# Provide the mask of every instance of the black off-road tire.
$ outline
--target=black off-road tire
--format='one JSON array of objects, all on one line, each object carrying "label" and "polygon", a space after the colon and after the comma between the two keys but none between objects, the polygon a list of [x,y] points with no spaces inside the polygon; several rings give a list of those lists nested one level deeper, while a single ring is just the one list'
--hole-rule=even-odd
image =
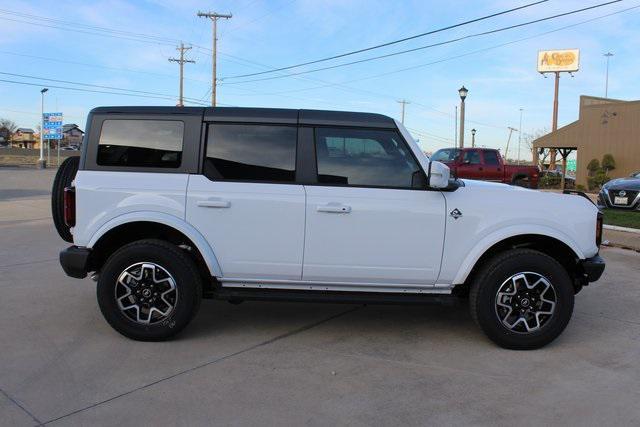
[{"label": "black off-road tire", "polygon": [[[99,306],[104,317],[107,321],[116,331],[129,338],[141,341],[163,341],[171,338],[183,330],[195,316],[199,308],[202,296],[202,280],[196,264],[190,256],[175,245],[161,240],[150,239],[138,241],[125,245],[110,256],[104,265],[100,273],[97,288],[97,297]],[[153,324],[141,324],[130,318],[121,310],[116,299],[116,283],[119,277],[128,267],[143,262],[153,263],[163,268],[173,277],[177,291],[177,301],[173,310],[167,317],[160,322]]]},{"label": "black off-road tire", "polygon": [[77,155],[64,160],[59,167],[54,179],[52,188],[51,197],[52,218],[56,229],[60,237],[65,241],[71,243],[73,242],[73,237],[70,231],[64,220],[64,189],[72,184],[78,170],[80,158]]},{"label": "black off-road tire", "polygon": [[[474,320],[488,337],[501,347],[509,349],[524,350],[540,348],[551,342],[561,334],[566,327],[572,315],[574,304],[574,289],[570,278],[565,268],[554,259],[547,255],[538,251],[527,249],[513,249],[498,254],[488,261],[475,277],[474,281],[471,286],[470,298],[470,311]],[[514,332],[504,325],[498,315],[496,304],[497,293],[503,283],[513,275],[522,272],[532,272],[544,276],[553,286],[557,301],[553,315],[536,331],[525,333]]]},{"label": "black off-road tire", "polygon": [[531,188],[531,182],[530,178],[526,177],[519,177],[515,179],[514,179],[512,183],[512,185],[521,187],[526,188]]}]

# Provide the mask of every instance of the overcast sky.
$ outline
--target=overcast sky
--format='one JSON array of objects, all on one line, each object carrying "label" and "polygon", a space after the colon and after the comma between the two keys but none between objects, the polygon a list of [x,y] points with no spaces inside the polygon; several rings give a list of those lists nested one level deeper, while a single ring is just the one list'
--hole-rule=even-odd
[{"label": "overcast sky", "polygon": [[[115,90],[40,80],[5,73],[157,93],[161,97],[178,95],[178,64],[168,62],[179,39],[196,46],[186,55],[197,63],[185,65],[185,96],[206,103],[210,98],[211,22],[196,16],[198,9],[233,13],[233,19],[219,22],[219,103],[226,105],[366,111],[377,112],[400,118],[398,99],[408,99],[405,123],[428,151],[454,144],[454,106],[460,102],[456,90],[463,84],[468,88],[466,138],[471,128],[477,128],[477,143],[491,147],[505,147],[509,126],[518,127],[519,108],[524,108],[524,133],[550,127],[554,81],[536,73],[536,56],[538,49],[577,48],[581,49],[581,68],[573,78],[564,74],[560,85],[560,126],[576,120],[580,94],[603,96],[605,83],[605,52],[612,51],[608,96],[623,99],[640,99],[637,77],[639,67],[640,7],[596,20],[592,19],[640,5],[640,1],[627,0],[590,11],[524,27],[379,60],[292,77],[242,83],[243,79],[224,78],[300,63],[405,37],[529,3],[535,0],[501,1],[252,0],[180,1],[27,1],[3,0],[0,13],[0,79],[36,84],[31,86],[0,81],[0,117],[8,117],[24,127],[35,127],[39,119],[41,87],[51,87],[45,98],[45,110],[65,112],[65,121],[84,125],[89,109],[103,105],[175,105],[175,99],[157,99],[59,89],[50,86],[80,87],[101,91]],[[281,75],[421,46],[544,17],[604,2],[604,0],[552,0],[517,12],[358,55],[275,74]],[[73,23],[115,30],[108,33],[97,28],[79,27]],[[592,21],[555,32],[547,32],[586,21]],[[154,37],[133,36],[126,31]]]}]

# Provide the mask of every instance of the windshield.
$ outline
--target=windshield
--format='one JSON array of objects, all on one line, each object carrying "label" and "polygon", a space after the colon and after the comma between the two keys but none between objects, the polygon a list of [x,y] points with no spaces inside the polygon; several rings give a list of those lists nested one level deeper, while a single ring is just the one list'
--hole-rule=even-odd
[{"label": "windshield", "polygon": [[435,152],[432,157],[432,160],[436,161],[445,162],[451,162],[455,160],[459,153],[459,149],[453,148],[446,149],[441,149]]},{"label": "windshield", "polygon": [[631,177],[635,178],[639,178],[640,180],[640,171],[636,172],[635,172],[631,174]]}]

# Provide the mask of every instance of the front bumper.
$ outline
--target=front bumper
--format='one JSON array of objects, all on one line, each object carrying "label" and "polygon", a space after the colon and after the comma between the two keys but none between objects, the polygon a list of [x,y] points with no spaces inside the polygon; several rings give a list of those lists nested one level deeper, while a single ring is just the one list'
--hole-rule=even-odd
[{"label": "front bumper", "polygon": [[60,263],[64,271],[68,276],[81,279],[86,277],[88,273],[89,257],[91,252],[90,249],[75,246],[71,246],[60,252]]},{"label": "front bumper", "polygon": [[588,258],[580,261],[585,277],[587,282],[594,282],[598,280],[601,276],[605,268],[605,262],[603,258],[598,255],[593,256],[595,257]]}]

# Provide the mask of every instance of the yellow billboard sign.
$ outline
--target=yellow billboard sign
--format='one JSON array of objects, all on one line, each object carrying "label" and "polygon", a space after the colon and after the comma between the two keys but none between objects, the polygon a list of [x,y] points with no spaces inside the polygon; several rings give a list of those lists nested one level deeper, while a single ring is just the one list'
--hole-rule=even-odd
[{"label": "yellow billboard sign", "polygon": [[566,50],[547,50],[538,52],[537,69],[539,73],[554,72],[574,72],[579,70],[579,49],[568,49]]}]

